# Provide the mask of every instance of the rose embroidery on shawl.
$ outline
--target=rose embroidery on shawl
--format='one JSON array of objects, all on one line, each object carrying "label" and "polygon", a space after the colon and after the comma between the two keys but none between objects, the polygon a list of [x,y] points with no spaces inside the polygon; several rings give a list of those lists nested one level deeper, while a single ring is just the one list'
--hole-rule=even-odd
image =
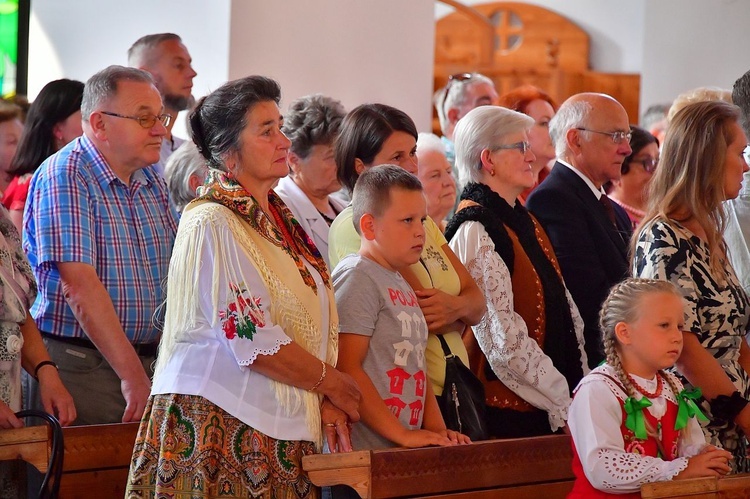
[{"label": "rose embroidery on shawl", "polygon": [[220,311],[219,316],[222,323],[222,328],[227,338],[231,340],[236,337],[252,340],[257,328],[265,326],[264,316],[262,311],[260,298],[252,296],[244,285],[240,285],[230,284],[230,289],[234,297],[228,305],[226,310]]}]

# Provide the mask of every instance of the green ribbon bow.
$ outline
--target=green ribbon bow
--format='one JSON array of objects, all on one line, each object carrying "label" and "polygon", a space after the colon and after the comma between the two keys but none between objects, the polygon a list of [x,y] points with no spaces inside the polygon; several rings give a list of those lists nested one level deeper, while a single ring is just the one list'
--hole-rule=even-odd
[{"label": "green ribbon bow", "polygon": [[708,421],[708,419],[701,411],[695,401],[699,399],[702,395],[701,391],[699,387],[696,387],[691,390],[683,389],[678,395],[678,412],[675,424],[675,430],[680,430],[686,427],[688,422],[689,418],[694,417],[703,421]]},{"label": "green ribbon bow", "polygon": [[651,406],[652,404],[646,397],[637,400],[633,397],[628,397],[625,401],[624,408],[627,415],[626,420],[626,427],[635,433],[636,438],[643,440],[647,439],[648,436],[645,425],[645,418],[642,411],[646,408]]}]

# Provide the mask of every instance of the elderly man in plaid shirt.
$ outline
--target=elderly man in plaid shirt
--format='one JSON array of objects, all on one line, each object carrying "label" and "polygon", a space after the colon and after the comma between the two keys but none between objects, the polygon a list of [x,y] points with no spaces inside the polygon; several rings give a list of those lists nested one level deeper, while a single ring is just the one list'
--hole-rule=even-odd
[{"label": "elderly man in plaid shirt", "polygon": [[[32,178],[24,221],[24,245],[40,289],[31,311],[64,383],[73,396],[79,413],[75,424],[93,424],[140,420],[150,391],[150,374],[160,336],[158,310],[164,298],[164,286],[176,230],[175,216],[169,207],[167,186],[151,165],[159,161],[161,144],[171,117],[164,113],[163,103],[150,75],[138,69],[110,66],[91,77],[85,85],[82,108],[84,134],[44,162]],[[38,407],[38,386],[30,377],[25,380],[28,406]]]}]

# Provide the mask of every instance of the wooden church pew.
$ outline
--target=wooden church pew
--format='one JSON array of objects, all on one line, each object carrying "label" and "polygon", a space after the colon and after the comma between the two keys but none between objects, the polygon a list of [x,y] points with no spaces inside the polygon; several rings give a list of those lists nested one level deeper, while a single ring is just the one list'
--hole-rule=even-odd
[{"label": "wooden church pew", "polygon": [[547,499],[564,498],[571,488],[574,479],[571,468],[572,453],[570,437],[561,435],[520,439],[498,440],[474,443],[466,446],[364,451],[343,454],[307,456],[303,458],[303,467],[317,486],[341,484],[352,486],[364,498],[432,497],[477,498],[543,498]]},{"label": "wooden church pew", "polygon": [[123,498],[132,454],[139,422],[116,424],[70,427],[63,429],[65,442],[65,454],[63,472],[60,489],[60,499],[94,498]]},{"label": "wooden church pew", "polygon": [[[363,498],[448,497],[465,499],[516,498],[521,499],[542,497],[546,499],[564,498],[573,485],[570,440],[566,435],[522,439],[500,440],[448,448],[399,449],[378,451],[360,451],[346,454],[305,456],[303,465],[316,485],[346,484],[354,487]],[[65,458],[59,498],[122,498],[138,423],[127,423],[63,428],[65,443]],[[681,497],[693,499],[717,499],[750,498],[750,473],[719,479],[697,479],[655,483],[643,486],[641,494],[644,499],[672,499]],[[13,430],[0,430],[0,460],[23,459],[44,472],[49,460],[48,429],[44,425]]]},{"label": "wooden church pew", "polygon": [[0,461],[20,459],[31,464],[41,471],[45,473],[50,457],[51,450],[48,441],[48,428],[45,426],[33,426],[10,430],[0,430]]},{"label": "wooden church pew", "polygon": [[750,474],[739,474],[719,479],[715,478],[705,478],[660,482],[644,485],[641,489],[641,495],[643,499],[672,499],[677,498],[700,499],[745,499],[750,498]]},{"label": "wooden church pew", "polygon": [[[65,448],[63,474],[60,484],[60,499],[92,498],[103,499],[123,497],[134,443],[139,423],[117,424],[70,427],[63,428]],[[46,471],[50,455],[48,440],[48,428],[44,426],[35,426],[18,429],[8,430],[0,430],[0,460],[21,459],[30,463],[43,473]]]}]

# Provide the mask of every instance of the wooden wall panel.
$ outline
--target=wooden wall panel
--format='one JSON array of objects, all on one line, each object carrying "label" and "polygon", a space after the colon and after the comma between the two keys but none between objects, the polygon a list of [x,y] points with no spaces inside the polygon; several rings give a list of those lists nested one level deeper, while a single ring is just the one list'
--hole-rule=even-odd
[{"label": "wooden wall panel", "polygon": [[[435,92],[446,85],[449,75],[464,72],[479,72],[492,78],[500,95],[522,84],[532,84],[549,93],[559,104],[571,95],[581,92],[599,92],[611,95],[623,104],[632,123],[637,123],[639,118],[640,74],[599,73],[589,69],[589,38],[585,31],[568,19],[544,8],[517,2],[497,2],[472,5],[474,10],[486,18],[486,23],[457,10],[436,22],[434,86]],[[509,36],[518,36],[519,43],[513,48],[508,48]],[[435,116],[433,127],[439,135],[439,125]]]}]

